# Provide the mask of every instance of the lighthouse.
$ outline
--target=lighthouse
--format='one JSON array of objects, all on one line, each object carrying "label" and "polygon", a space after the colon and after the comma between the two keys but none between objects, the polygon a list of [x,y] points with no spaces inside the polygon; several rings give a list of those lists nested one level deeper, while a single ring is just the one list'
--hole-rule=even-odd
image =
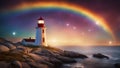
[{"label": "lighthouse", "polygon": [[46,28],[44,22],[44,20],[41,16],[38,20],[37,26],[36,29],[36,34],[35,45],[40,46],[47,46],[46,37]]}]

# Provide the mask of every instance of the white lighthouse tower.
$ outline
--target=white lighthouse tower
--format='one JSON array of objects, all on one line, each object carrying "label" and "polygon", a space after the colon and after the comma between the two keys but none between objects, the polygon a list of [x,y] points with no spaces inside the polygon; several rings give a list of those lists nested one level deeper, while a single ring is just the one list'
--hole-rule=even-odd
[{"label": "white lighthouse tower", "polygon": [[40,46],[47,46],[46,37],[46,28],[44,22],[44,20],[41,16],[38,20],[37,26],[36,29],[36,36],[35,45]]}]

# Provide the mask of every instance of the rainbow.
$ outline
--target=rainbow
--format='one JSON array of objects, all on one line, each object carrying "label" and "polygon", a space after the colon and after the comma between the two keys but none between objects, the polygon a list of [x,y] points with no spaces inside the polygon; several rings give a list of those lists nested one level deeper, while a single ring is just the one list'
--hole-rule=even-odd
[{"label": "rainbow", "polygon": [[111,29],[104,19],[97,15],[82,7],[78,6],[74,4],[73,4],[62,2],[57,3],[59,2],[39,2],[37,3],[23,3],[17,6],[12,9],[11,8],[11,12],[23,11],[33,9],[41,9],[45,8],[43,9],[50,8],[56,8],[70,11],[74,12],[78,14],[81,14],[85,16],[91,20],[94,21],[95,24],[100,27],[109,34],[110,34],[114,41],[115,39],[115,37]]}]

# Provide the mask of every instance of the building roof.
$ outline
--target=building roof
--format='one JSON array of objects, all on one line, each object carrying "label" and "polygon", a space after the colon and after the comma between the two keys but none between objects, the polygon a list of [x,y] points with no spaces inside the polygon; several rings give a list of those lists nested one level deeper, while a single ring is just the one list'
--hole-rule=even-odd
[{"label": "building roof", "polygon": [[35,39],[28,38],[30,39],[22,39],[25,40],[27,42],[35,42]]},{"label": "building roof", "polygon": [[41,17],[39,18],[37,19],[39,20],[45,20]]}]

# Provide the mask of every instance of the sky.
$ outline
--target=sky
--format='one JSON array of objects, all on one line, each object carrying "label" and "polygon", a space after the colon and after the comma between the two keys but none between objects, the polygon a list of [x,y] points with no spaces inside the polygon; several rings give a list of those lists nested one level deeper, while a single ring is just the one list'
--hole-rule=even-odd
[{"label": "sky", "polygon": [[[24,38],[28,38],[30,37],[35,38],[35,32],[36,32],[35,28],[37,25],[38,20],[36,20],[40,17],[43,17],[45,21],[45,24],[47,28],[47,38],[48,44],[55,45],[119,45],[120,43],[120,10],[119,5],[120,7],[120,1],[118,0],[9,0],[1,0],[0,3],[0,37],[1,37],[12,40],[12,41],[17,42],[23,39]],[[89,11],[90,14],[95,15],[95,17],[91,18],[89,14],[86,13]],[[54,7],[49,7],[49,3],[53,3],[53,5]],[[80,11],[79,11],[76,11],[74,8],[80,9]],[[87,11],[85,14],[81,12],[82,11]],[[100,19],[105,20],[99,22],[99,18]],[[105,27],[107,26],[109,30],[103,28]],[[98,18],[96,22],[94,18]],[[101,26],[100,22],[104,24]],[[47,6],[47,8],[44,8],[44,6]],[[57,6],[59,6],[60,7],[55,7]],[[103,25],[105,24],[106,26]],[[67,8],[66,6],[67,4]]]}]

